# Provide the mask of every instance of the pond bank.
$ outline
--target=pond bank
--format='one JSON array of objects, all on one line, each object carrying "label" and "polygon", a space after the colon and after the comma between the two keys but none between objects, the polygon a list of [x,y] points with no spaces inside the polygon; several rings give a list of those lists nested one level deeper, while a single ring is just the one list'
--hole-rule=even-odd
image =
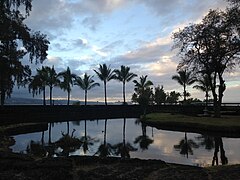
[{"label": "pond bank", "polygon": [[152,180],[157,179],[183,179],[187,180],[198,179],[204,180],[205,179],[217,180],[228,179],[234,180],[235,179],[239,179],[240,175],[240,165],[223,166],[204,168],[182,165],[165,163],[164,161],[156,160],[151,160],[129,159],[123,160],[119,158],[112,157],[106,158],[101,158],[94,156],[77,156],[63,157],[39,159],[34,159],[27,155],[11,153],[6,153],[0,152],[0,176],[2,180],[16,179],[14,180],[23,179],[40,179],[44,180],[57,179],[59,180],[64,179],[106,179],[148,179]]},{"label": "pond bank", "polygon": [[202,134],[215,135],[219,135],[223,137],[240,137],[240,116],[222,116],[221,118],[205,117],[189,116],[180,114],[162,113],[152,113],[147,115],[145,120],[142,120],[142,122],[149,126],[155,127],[158,129],[168,130],[183,131],[198,133]]}]

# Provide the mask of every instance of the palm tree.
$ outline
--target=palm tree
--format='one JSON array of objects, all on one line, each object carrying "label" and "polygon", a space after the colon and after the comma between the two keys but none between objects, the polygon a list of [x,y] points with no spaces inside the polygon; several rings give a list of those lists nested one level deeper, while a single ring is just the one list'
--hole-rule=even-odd
[{"label": "palm tree", "polygon": [[208,99],[210,95],[209,94],[210,89],[211,91],[210,83],[208,78],[205,74],[202,78],[197,80],[198,85],[193,86],[193,88],[200,90],[204,92],[205,92],[206,102],[205,100],[206,104],[206,109],[208,105]]},{"label": "palm tree", "polygon": [[60,88],[64,90],[65,91],[67,91],[68,95],[67,101],[67,105],[69,105],[70,99],[71,86],[73,86],[74,80],[76,77],[76,75],[71,73],[71,71],[69,67],[68,66],[66,71],[63,71],[58,74],[58,77],[63,78],[63,80],[64,81],[60,82]]},{"label": "palm tree", "polygon": [[178,71],[178,75],[174,75],[173,74],[172,79],[177,81],[180,85],[182,85],[184,90],[183,94],[184,98],[184,102],[186,101],[186,97],[190,94],[188,92],[187,94],[186,87],[187,86],[192,85],[196,80],[196,78],[192,76],[191,72],[187,72],[187,70],[180,70],[182,71]]},{"label": "palm tree", "polygon": [[57,74],[54,68],[54,66],[51,67],[53,68],[51,68],[47,66],[45,68],[47,72],[47,79],[46,83],[48,87],[49,85],[50,91],[49,90],[50,94],[50,105],[53,105],[52,100],[52,93],[53,87],[59,85],[59,80],[57,76]]},{"label": "palm tree", "polygon": [[101,86],[100,85],[99,83],[95,83],[93,79],[93,76],[87,75],[87,73],[85,73],[83,79],[82,78],[77,76],[75,80],[74,86],[75,85],[76,85],[80,87],[80,88],[84,90],[85,94],[85,105],[87,105],[87,94],[88,90],[89,90],[97,86]]},{"label": "palm tree", "polygon": [[104,89],[105,101],[105,105],[107,105],[107,82],[113,79],[115,79],[115,76],[114,71],[111,70],[109,65],[108,67],[106,64],[102,64],[101,66],[100,64],[98,70],[94,70],[97,75],[102,82],[103,80],[104,85]]},{"label": "palm tree", "polygon": [[137,102],[142,106],[143,112],[143,117],[145,117],[148,104],[149,104],[153,94],[152,92],[152,88],[149,88],[153,85],[152,81],[148,80],[147,79],[147,74],[146,76],[142,76],[141,75],[139,83],[137,80],[132,81],[135,83],[135,87],[134,89],[135,93],[133,95],[132,100],[136,101]]},{"label": "palm tree", "polygon": [[32,92],[33,96],[36,94],[36,95],[41,93],[42,91],[43,93],[43,105],[46,105],[46,100],[45,95],[47,80],[47,72],[45,67],[43,66],[42,65],[42,69],[37,69],[37,74],[31,78],[29,86],[29,92],[33,91]]},{"label": "palm tree", "polygon": [[116,75],[116,79],[123,83],[123,103],[126,104],[125,92],[125,88],[126,82],[128,82],[132,80],[133,78],[137,76],[136,74],[132,73],[130,73],[130,67],[127,67],[122,65],[120,70],[115,69],[114,71]]},{"label": "palm tree", "polygon": [[139,94],[140,92],[140,94],[148,88],[150,88],[151,85],[153,85],[152,81],[148,80],[147,79],[148,76],[146,74],[145,76],[141,76],[139,82],[136,80],[132,81],[135,83],[135,88],[134,90]]}]

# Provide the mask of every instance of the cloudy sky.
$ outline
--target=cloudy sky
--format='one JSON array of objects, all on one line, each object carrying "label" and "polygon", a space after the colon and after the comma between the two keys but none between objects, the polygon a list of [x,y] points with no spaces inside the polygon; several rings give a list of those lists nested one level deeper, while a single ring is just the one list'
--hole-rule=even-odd
[{"label": "cloudy sky", "polygon": [[[102,84],[97,78],[93,70],[98,68],[99,64],[105,63],[111,66],[112,69],[118,68],[122,65],[129,66],[133,72],[139,76],[146,75],[152,80],[155,86],[162,85],[167,92],[174,90],[182,92],[182,87],[171,79],[172,75],[176,74],[176,67],[179,61],[176,50],[172,50],[172,33],[177,31],[190,23],[195,23],[200,21],[209,9],[224,9],[227,3],[223,0],[122,0],[33,0],[33,8],[29,18],[24,22],[33,30],[39,30],[43,33],[47,34],[51,44],[48,53],[48,58],[42,65],[54,66],[57,72],[63,71],[69,66],[72,71],[78,75],[81,75],[86,72],[91,75],[95,75],[94,80]],[[240,101],[240,74],[238,68],[238,72],[225,75],[227,82],[227,88],[224,98],[224,102],[235,102]],[[122,101],[122,87],[120,83],[116,81],[110,81],[108,84],[108,93],[109,101]],[[89,92],[89,99],[94,100],[103,101],[103,86],[94,89]],[[77,87],[73,87],[71,98],[83,100],[83,91]],[[13,97],[32,97],[27,90],[22,88],[13,92]],[[57,99],[66,98],[67,93],[55,87],[53,96]],[[189,87],[192,97],[203,99],[204,94]],[[133,82],[127,83],[127,99],[130,100],[133,89]],[[32,68],[41,67],[41,65],[32,65]]]}]

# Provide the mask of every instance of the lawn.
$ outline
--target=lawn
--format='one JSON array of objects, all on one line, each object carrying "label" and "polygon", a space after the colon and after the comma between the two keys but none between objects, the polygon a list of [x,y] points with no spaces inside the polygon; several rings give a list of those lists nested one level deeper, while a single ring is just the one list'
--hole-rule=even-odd
[{"label": "lawn", "polygon": [[162,113],[153,113],[151,114],[147,114],[145,123],[156,127],[168,126],[177,127],[183,127],[196,129],[206,131],[214,131],[223,132],[221,131],[228,132],[240,132],[240,116],[223,116],[220,118],[209,117],[205,117],[189,116],[180,114]]}]

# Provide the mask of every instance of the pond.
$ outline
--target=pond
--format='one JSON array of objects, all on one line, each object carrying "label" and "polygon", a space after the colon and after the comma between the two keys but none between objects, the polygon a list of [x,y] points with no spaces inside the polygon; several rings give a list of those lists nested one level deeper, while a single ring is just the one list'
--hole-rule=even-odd
[{"label": "pond", "polygon": [[13,136],[16,142],[11,148],[13,152],[30,153],[45,156],[58,156],[81,155],[116,156],[146,159],[159,159],[167,162],[174,163],[198,166],[209,166],[219,164],[240,164],[240,155],[239,151],[240,143],[240,138],[210,137],[210,136],[193,133],[161,130],[143,125],[135,118],[121,118],[123,119],[94,120],[78,121],[55,123],[49,123],[48,128],[44,131]]}]

